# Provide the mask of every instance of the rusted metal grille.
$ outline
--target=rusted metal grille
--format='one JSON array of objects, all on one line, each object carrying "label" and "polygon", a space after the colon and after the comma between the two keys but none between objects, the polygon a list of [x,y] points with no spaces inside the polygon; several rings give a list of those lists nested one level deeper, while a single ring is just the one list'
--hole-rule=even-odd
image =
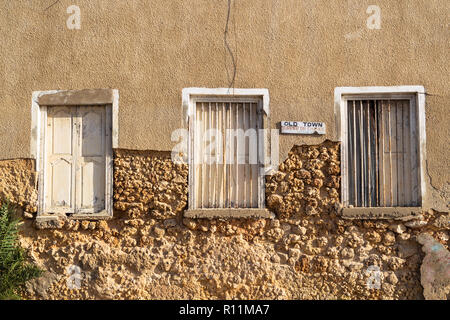
[{"label": "rusted metal grille", "polygon": [[194,179],[193,198],[191,202],[191,209],[204,208],[261,208],[261,198],[259,194],[261,189],[261,178],[259,172],[259,149],[260,139],[258,131],[262,126],[260,107],[259,101],[225,101],[218,99],[209,99],[208,101],[200,100],[195,102],[195,114],[193,118],[193,127],[192,160],[194,167]]},{"label": "rusted metal grille", "polygon": [[347,204],[356,207],[395,207],[418,206],[420,198],[419,191],[419,180],[418,171],[419,165],[417,152],[418,148],[417,129],[417,114],[412,100],[404,99],[393,99],[389,100],[347,100],[347,157],[346,161],[347,183]]}]

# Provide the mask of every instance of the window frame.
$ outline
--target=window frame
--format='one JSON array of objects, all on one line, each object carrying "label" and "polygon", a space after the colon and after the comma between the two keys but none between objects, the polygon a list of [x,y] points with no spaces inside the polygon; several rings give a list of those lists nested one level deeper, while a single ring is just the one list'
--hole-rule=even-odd
[{"label": "window frame", "polygon": [[[339,87],[335,88],[335,102],[336,134],[337,138],[341,143],[341,201],[347,213],[362,213],[369,212],[376,216],[380,214],[383,215],[381,211],[388,209],[394,209],[393,215],[400,213],[406,214],[410,211],[415,209],[424,207],[426,195],[426,186],[424,176],[424,172],[426,157],[426,140],[425,117],[425,90],[423,86],[387,86],[385,87]],[[418,169],[419,181],[419,206],[415,207],[358,207],[350,208],[346,206],[348,194],[348,179],[346,158],[347,154],[347,100],[358,99],[364,100],[367,99],[408,99],[415,106],[417,114],[417,147],[419,167]]]},{"label": "window frame", "polygon": [[[248,89],[226,88],[192,88],[183,88],[182,94],[183,125],[188,131],[188,143],[187,148],[189,172],[188,181],[188,190],[189,195],[188,202],[188,208],[185,213],[185,217],[200,218],[205,218],[218,217],[222,218],[257,217],[273,218],[273,214],[269,213],[265,208],[265,175],[258,175],[259,188],[258,203],[258,208],[210,208],[194,209],[193,199],[195,183],[194,166],[192,165],[193,157],[192,151],[194,135],[194,129],[192,124],[195,119],[195,107],[197,101],[209,101],[213,102],[218,101],[224,102],[233,101],[247,101],[257,102],[263,112],[261,121],[262,125],[262,129],[268,129],[270,121],[269,102],[269,93],[268,89]],[[264,165],[268,157],[268,149],[270,145],[270,139],[265,134],[263,139],[259,139],[258,152],[259,159],[263,159]]]},{"label": "window frame", "polygon": [[111,126],[110,139],[105,161],[106,171],[105,177],[106,181],[105,188],[105,210],[99,213],[81,213],[70,215],[70,219],[110,219],[113,215],[113,157],[112,150],[118,147],[118,107],[119,91],[116,89],[88,89],[86,90],[60,90],[34,91],[32,95],[32,104],[31,108],[32,114],[30,151],[32,159],[35,159],[35,164],[38,179],[37,183],[38,189],[38,205],[37,220],[57,219],[59,215],[47,215],[44,211],[44,205],[46,188],[45,184],[46,156],[45,150],[47,122],[47,108],[54,106],[79,107],[79,106],[106,107],[106,116],[110,118]]}]

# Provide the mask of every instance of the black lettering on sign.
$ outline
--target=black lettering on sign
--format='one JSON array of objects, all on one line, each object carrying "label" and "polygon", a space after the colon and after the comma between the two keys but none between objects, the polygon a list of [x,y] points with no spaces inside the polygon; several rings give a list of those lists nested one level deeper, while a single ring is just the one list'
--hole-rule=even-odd
[{"label": "black lettering on sign", "polygon": [[323,124],[322,123],[312,122],[303,122],[303,125],[307,127],[323,127]]}]

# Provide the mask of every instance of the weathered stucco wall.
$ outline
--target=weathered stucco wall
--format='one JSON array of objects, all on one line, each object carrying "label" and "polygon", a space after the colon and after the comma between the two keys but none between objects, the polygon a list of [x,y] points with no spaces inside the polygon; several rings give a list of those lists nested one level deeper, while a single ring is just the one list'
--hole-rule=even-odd
[{"label": "weathered stucco wall", "polygon": [[[31,93],[35,90],[103,88],[116,88],[120,90],[119,148],[168,151],[175,145],[170,140],[172,131],[181,126],[181,90],[185,87],[228,87],[227,69],[232,73],[230,60],[223,43],[228,1],[195,0],[165,1],[134,0],[130,1],[86,0],[62,0],[50,7],[51,3],[45,0],[19,1],[0,1],[0,113],[0,159],[29,158],[31,115]],[[333,89],[339,86],[400,85],[423,85],[429,94],[426,103],[428,172],[438,195],[436,203],[441,202],[443,189],[449,194],[448,173],[450,151],[446,148],[449,129],[448,117],[443,117],[449,103],[448,85],[449,81],[448,13],[450,4],[447,0],[379,0],[375,1],[363,0],[286,0],[277,0],[233,1],[228,39],[237,61],[235,88],[269,88],[271,101],[272,127],[282,120],[324,121],[329,129],[325,137],[283,136],[280,140],[281,159],[285,158],[293,144],[317,144],[327,139],[334,140]],[[371,30],[366,27],[368,6],[374,4],[381,8],[381,30]],[[65,10],[74,3],[81,9],[81,30],[69,30],[65,24],[70,15]]]},{"label": "weathered stucco wall", "polygon": [[[140,298],[177,299],[206,299],[217,298],[266,299],[423,299],[420,269],[424,255],[417,240],[418,235],[426,233],[439,241],[445,250],[449,243],[449,214],[429,210],[416,220],[406,222],[389,220],[345,220],[339,216],[339,145],[329,141],[317,146],[297,146],[292,149],[287,160],[280,166],[280,171],[267,178],[266,204],[277,216],[275,220],[265,219],[185,219],[183,214],[187,201],[187,167],[172,164],[169,153],[125,150],[115,150],[114,219],[106,221],[83,221],[61,220],[57,223],[36,225],[34,219],[27,219],[21,230],[21,244],[30,251],[30,259],[48,271],[43,277],[30,283],[25,294],[27,298],[38,299],[73,298],[90,299],[136,299]],[[370,276],[366,271],[369,266],[379,266],[381,273],[381,289],[367,289],[367,281]],[[69,289],[67,284],[70,274],[67,270],[71,265],[80,267],[82,277],[79,289]],[[24,165],[20,176],[31,176],[33,171]]]}]

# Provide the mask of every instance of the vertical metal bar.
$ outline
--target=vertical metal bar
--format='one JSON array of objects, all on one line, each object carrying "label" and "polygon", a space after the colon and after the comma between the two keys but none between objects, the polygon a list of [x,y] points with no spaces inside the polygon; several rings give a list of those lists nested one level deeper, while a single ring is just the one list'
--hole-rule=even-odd
[{"label": "vertical metal bar", "polygon": [[385,187],[385,179],[386,175],[385,170],[385,130],[384,121],[385,123],[384,116],[384,112],[383,112],[385,105],[383,101],[384,100],[380,100],[381,105],[380,112],[380,139],[381,143],[380,152],[381,162],[380,160],[381,165],[381,169],[380,172],[382,180],[380,183],[380,189],[381,187],[380,194],[380,206],[384,206],[383,207],[387,206],[387,204],[385,192],[386,188]]},{"label": "vertical metal bar", "polygon": [[[193,118],[195,114],[195,110],[192,115],[191,113],[188,118],[188,125],[189,129],[188,136],[188,162],[189,166],[188,181],[188,192],[190,196],[188,198],[188,205],[189,209],[193,209],[195,205],[193,205],[195,197],[195,193],[192,192],[193,190],[192,186],[194,185],[193,172],[195,172],[195,161],[192,161],[193,151],[192,145],[193,145],[191,140],[192,138],[192,133],[196,131],[191,129],[193,129]],[[195,109],[195,104],[194,107]]]},{"label": "vertical metal bar", "polygon": [[247,207],[251,207],[251,172],[250,155],[250,151],[251,135],[250,133],[252,128],[250,118],[251,120],[251,112],[250,114],[251,107],[251,103],[249,103],[247,108],[246,111],[247,116],[246,117],[246,131],[248,131],[248,137],[246,140],[246,178],[247,176],[246,183],[246,205]]},{"label": "vertical metal bar", "polygon": [[218,176],[220,177],[218,180],[218,207],[222,209],[223,193],[223,182],[224,178],[223,173],[223,157],[224,153],[223,146],[223,107],[220,102],[219,104],[218,102],[218,112],[217,116],[218,122],[217,132],[219,139],[217,145],[219,149],[218,156],[217,155],[218,167]]},{"label": "vertical metal bar", "polygon": [[397,162],[397,206],[404,206],[404,178],[403,171],[404,167],[403,162],[404,164],[403,157],[403,147],[404,149],[403,142],[403,116],[402,118],[403,112],[402,101],[397,99],[396,104],[396,140]]},{"label": "vertical metal bar", "polygon": [[357,156],[357,152],[356,148],[357,146],[357,142],[356,135],[357,137],[356,122],[356,102],[357,101],[353,100],[353,148],[352,146],[353,154],[353,159],[352,157],[353,165],[354,195],[354,206],[358,206],[358,192],[357,187],[358,189],[357,176],[357,166],[356,162]]},{"label": "vertical metal bar", "polygon": [[363,112],[363,135],[364,139],[363,143],[364,147],[364,181],[365,185],[364,192],[365,202],[365,206],[366,208],[369,204],[369,200],[368,198],[370,185],[369,184],[368,160],[368,152],[367,137],[368,133],[367,128],[367,116],[366,118],[367,109],[362,100]]},{"label": "vertical metal bar", "polygon": [[352,130],[352,126],[351,119],[352,111],[349,107],[351,102],[349,99],[346,103],[346,113],[347,119],[346,130],[343,130],[342,139],[347,141],[347,148],[342,150],[345,158],[345,164],[343,165],[344,169],[342,175],[346,181],[347,186],[346,191],[342,187],[342,193],[347,193],[347,197],[343,198],[342,200],[345,205],[349,205],[353,203],[352,200],[352,183],[353,179],[351,170],[348,170],[351,165],[352,167],[352,154],[353,156],[352,150],[353,146],[352,145],[352,135],[351,137]]},{"label": "vertical metal bar", "polygon": [[195,195],[195,208],[199,208],[199,187],[201,183],[201,178],[199,177],[200,171],[199,172],[200,169],[198,165],[199,161],[199,149],[201,149],[201,147],[198,142],[199,142],[199,138],[198,137],[200,133],[199,130],[199,117],[198,104],[199,103],[195,102],[193,103],[194,107],[195,119],[193,126],[195,128],[194,133],[194,138],[193,136],[194,142],[192,147],[193,153],[193,157],[195,168],[195,176],[194,180],[195,186],[194,185]]},{"label": "vertical metal bar", "polygon": [[210,121],[210,102],[206,103],[205,104],[205,128],[204,130],[206,139],[205,140],[205,173],[206,177],[205,184],[205,207],[209,209],[210,197],[211,182],[210,159],[210,149],[208,133]]},{"label": "vertical metal bar", "polygon": [[370,137],[370,102],[371,101],[367,100],[367,127],[366,125],[367,133],[367,176],[368,184],[367,188],[368,194],[367,204],[368,206],[372,206],[371,197],[371,191],[372,187],[371,180],[371,158]]},{"label": "vertical metal bar", "polygon": [[399,171],[399,137],[398,133],[399,129],[398,120],[398,100],[396,100],[392,102],[394,102],[395,123],[395,157],[396,169],[394,173],[395,175],[396,182],[397,182],[395,187],[396,191],[395,193],[396,195],[396,204],[397,206],[401,206],[400,200],[399,187],[400,182]]},{"label": "vertical metal bar", "polygon": [[207,207],[210,208],[211,206],[211,190],[212,186],[211,182],[212,178],[211,165],[211,152],[212,154],[211,145],[211,138],[209,134],[209,130],[211,129],[211,102],[208,102],[207,113],[207,122],[206,126],[205,133],[208,138],[207,142],[207,148],[209,149],[207,155],[207,164],[206,162],[207,170],[207,189],[206,187],[207,193]]},{"label": "vertical metal bar", "polygon": [[232,163],[231,155],[232,143],[231,138],[232,122],[231,124],[232,118],[232,104],[230,101],[227,117],[228,115],[228,151],[228,163],[227,182],[228,180],[227,195],[228,206],[230,209],[231,205],[231,196],[232,198],[231,189],[232,184],[231,177],[231,161]]},{"label": "vertical metal bar", "polygon": [[216,107],[215,128],[215,134],[214,132],[215,138],[215,157],[216,167],[215,165],[216,171],[216,191],[215,196],[214,207],[218,208],[219,206],[220,185],[219,164],[219,157],[220,153],[219,144],[219,109],[218,104],[216,101],[215,107]]},{"label": "vertical metal bar", "polygon": [[361,151],[362,157],[363,169],[362,174],[363,186],[362,190],[363,198],[363,206],[366,207],[367,205],[367,196],[366,196],[368,184],[367,186],[367,157],[366,150],[367,152],[366,137],[366,130],[365,119],[366,121],[365,113],[365,109],[364,100],[360,100],[361,106],[361,130],[362,138],[361,142],[362,146],[362,153]]},{"label": "vertical metal bar", "polygon": [[[353,173],[350,167],[353,167],[354,147],[352,142],[353,140],[353,126],[352,122],[353,116],[353,110],[349,105],[353,102],[349,99],[346,103],[347,128],[346,133],[346,137],[344,137],[344,132],[342,139],[346,139],[348,145],[346,150],[342,150],[347,158],[345,167],[347,187],[347,191],[346,191],[348,195],[346,200],[348,205],[354,205],[354,200],[352,199],[353,195],[354,186],[353,185]],[[341,192],[345,192],[344,190]]]},{"label": "vertical metal bar", "polygon": [[[251,163],[250,162],[251,157],[249,155],[249,161],[250,167],[249,165],[250,170],[249,175],[250,176],[249,183],[250,195],[249,202],[250,207],[253,207],[253,196],[254,198],[253,191],[253,164]],[[254,129],[254,124],[252,112],[252,103],[250,103],[249,106],[249,114],[250,128]],[[251,143],[252,143],[251,139],[249,139],[249,152],[250,154],[251,147]]]},{"label": "vertical metal bar", "polygon": [[359,103],[359,118],[360,144],[360,170],[361,184],[360,188],[361,192],[361,206],[365,206],[365,201],[364,180],[364,151],[363,140],[364,142],[363,135],[363,127],[362,129],[363,123],[363,117],[362,110],[363,112],[362,104],[362,100],[360,100]]},{"label": "vertical metal bar", "polygon": [[411,201],[413,206],[418,205],[420,198],[418,193],[419,187],[419,164],[420,158],[418,154],[418,141],[417,132],[418,128],[417,126],[418,120],[416,114],[416,105],[415,98],[410,99],[410,140],[411,152],[410,156],[411,160]]},{"label": "vertical metal bar", "polygon": [[202,108],[201,103],[198,103],[197,107],[198,117],[197,125],[198,127],[198,131],[197,129],[198,135],[197,137],[198,141],[198,156],[197,160],[199,171],[199,182],[198,195],[199,193],[198,202],[198,207],[202,209],[202,197],[203,193],[202,190],[203,178],[202,157],[202,150],[203,146],[202,139],[202,121],[203,123],[202,114]]},{"label": "vertical metal bar", "polygon": [[236,103],[236,117],[235,122],[236,120],[235,130],[236,144],[235,157],[236,161],[235,168],[235,191],[235,207],[236,209],[239,205],[239,155],[240,157],[239,150],[240,152],[239,145],[239,128],[240,130],[239,121],[239,105],[240,104]]},{"label": "vertical metal bar", "polygon": [[229,125],[228,116],[228,110],[229,106],[228,102],[223,104],[224,108],[223,119],[224,120],[223,124],[225,133],[223,137],[224,141],[224,151],[225,149],[224,156],[224,166],[223,164],[224,170],[224,185],[223,192],[224,190],[223,197],[224,195],[223,201],[224,199],[223,204],[224,208],[228,208],[228,183],[229,185],[228,176],[228,165],[229,149],[228,142],[229,144],[228,135],[228,123]]},{"label": "vertical metal bar", "polygon": [[392,207],[393,203],[393,192],[392,173],[392,153],[391,134],[392,134],[391,129],[391,100],[388,100],[388,137],[389,141],[388,145],[389,155],[390,178],[390,191],[389,189],[390,195],[390,204]]},{"label": "vertical metal bar", "polygon": [[258,207],[259,205],[260,181],[259,183],[260,165],[260,144],[259,139],[260,141],[259,132],[260,127],[259,122],[259,118],[258,111],[259,103],[253,103],[254,109],[253,113],[254,127],[256,131],[256,164],[254,164],[253,171],[253,190],[252,192],[254,193],[253,198],[254,207]]},{"label": "vertical metal bar", "polygon": [[403,101],[403,108],[402,117],[404,120],[403,133],[404,157],[404,182],[405,190],[404,188],[405,198],[405,206],[412,206],[411,199],[411,194],[412,190],[411,185],[411,170],[410,161],[411,155],[410,148],[411,150],[410,140],[410,136],[409,132],[410,128],[410,114],[409,101]]},{"label": "vertical metal bar", "polygon": [[248,104],[247,115],[247,123],[246,130],[249,132],[248,135],[246,147],[246,173],[247,177],[246,196],[247,200],[246,201],[247,207],[251,207],[251,180],[252,178],[251,173],[250,152],[251,134],[250,134],[252,126],[251,125],[251,103]]},{"label": "vertical metal bar", "polygon": [[195,101],[193,107],[192,117],[189,117],[190,127],[190,144],[191,142],[190,149],[190,159],[191,163],[189,179],[191,183],[189,191],[195,196],[189,198],[190,204],[190,208],[198,208],[197,204],[197,200],[198,195],[197,186],[199,182],[196,179],[198,167],[197,166],[197,150],[198,146],[197,141],[198,130],[197,125],[197,106]]},{"label": "vertical metal bar", "polygon": [[237,142],[236,135],[236,125],[237,127],[236,115],[232,109],[236,109],[237,112],[237,105],[236,103],[232,103],[232,107],[230,115],[231,119],[232,127],[233,131],[231,133],[232,145],[231,143],[232,153],[232,158],[231,177],[230,182],[231,180],[231,191],[232,189],[231,198],[231,207],[235,207],[236,203],[236,187],[237,183],[236,178],[236,159],[237,153],[236,146]]},{"label": "vertical metal bar", "polygon": [[376,192],[375,198],[375,202],[376,206],[379,206],[379,169],[378,148],[379,143],[378,130],[378,101],[374,99],[374,119],[375,119],[374,123],[374,127],[375,133],[374,132],[375,146],[375,194]]},{"label": "vertical metal bar", "polygon": [[196,173],[195,178],[197,181],[197,185],[195,186],[196,196],[196,208],[201,208],[201,184],[203,183],[202,179],[201,170],[201,150],[202,148],[200,136],[201,138],[201,106],[196,101],[195,106],[196,119],[195,124],[195,135],[194,139],[195,143],[195,159]]},{"label": "vertical metal bar", "polygon": [[222,104],[222,197],[221,208],[227,207],[226,206],[226,197],[227,177],[226,175],[227,171],[227,157],[226,159],[227,154],[226,143],[227,139],[226,132],[226,104],[224,101]]},{"label": "vertical metal bar", "polygon": [[206,174],[205,173],[206,170],[204,162],[205,146],[205,141],[204,137],[205,131],[204,129],[205,125],[205,117],[204,104],[202,101],[201,105],[202,115],[202,124],[201,122],[202,129],[201,127],[202,133],[202,137],[201,146],[202,144],[201,153],[201,158],[202,174],[202,178],[201,199],[201,207],[204,208],[204,200],[205,188],[204,186],[206,181],[205,178]]},{"label": "vertical metal bar", "polygon": [[247,206],[247,192],[248,188],[247,177],[248,172],[247,171],[247,156],[246,158],[247,153],[246,142],[245,133],[247,129],[246,105],[247,104],[243,103],[243,127],[244,135],[242,143],[243,141],[243,148],[244,156],[243,154],[244,162],[244,163],[240,165],[243,167],[244,174],[243,181],[243,203],[242,205],[245,209]]}]

